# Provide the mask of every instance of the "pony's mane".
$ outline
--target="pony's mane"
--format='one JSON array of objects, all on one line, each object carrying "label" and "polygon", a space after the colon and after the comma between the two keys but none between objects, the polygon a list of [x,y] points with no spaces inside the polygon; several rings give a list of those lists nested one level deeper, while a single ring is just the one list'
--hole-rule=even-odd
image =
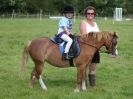
[{"label": "pony's mane", "polygon": [[[112,34],[113,36],[115,32],[108,32],[104,31],[102,32],[89,32],[91,33],[81,35],[81,39],[84,40],[88,39],[88,38],[92,37],[97,40],[99,41],[103,38],[108,39]],[[116,34],[116,36],[117,36],[117,35]]]}]

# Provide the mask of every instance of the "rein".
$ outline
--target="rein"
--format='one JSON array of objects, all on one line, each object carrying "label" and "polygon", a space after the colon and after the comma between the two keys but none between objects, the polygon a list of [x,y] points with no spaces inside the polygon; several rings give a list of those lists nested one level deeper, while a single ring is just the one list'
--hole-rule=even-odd
[{"label": "rein", "polygon": [[85,42],[81,42],[80,40],[80,42],[89,46],[93,47],[98,50],[99,49],[95,46],[91,44]]}]

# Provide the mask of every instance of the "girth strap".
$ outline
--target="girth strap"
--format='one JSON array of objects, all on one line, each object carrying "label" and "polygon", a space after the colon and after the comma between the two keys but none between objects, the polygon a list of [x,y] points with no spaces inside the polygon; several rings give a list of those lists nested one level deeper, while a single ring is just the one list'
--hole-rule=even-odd
[{"label": "girth strap", "polygon": [[69,63],[71,67],[74,67],[73,59],[69,59]]}]

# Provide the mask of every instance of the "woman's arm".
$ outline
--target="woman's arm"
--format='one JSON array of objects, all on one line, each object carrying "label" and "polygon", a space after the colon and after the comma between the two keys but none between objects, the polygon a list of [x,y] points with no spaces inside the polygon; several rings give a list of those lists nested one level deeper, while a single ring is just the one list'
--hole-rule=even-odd
[{"label": "woman's arm", "polygon": [[86,25],[85,20],[82,20],[79,26],[80,33],[83,34],[87,34],[86,31]]}]

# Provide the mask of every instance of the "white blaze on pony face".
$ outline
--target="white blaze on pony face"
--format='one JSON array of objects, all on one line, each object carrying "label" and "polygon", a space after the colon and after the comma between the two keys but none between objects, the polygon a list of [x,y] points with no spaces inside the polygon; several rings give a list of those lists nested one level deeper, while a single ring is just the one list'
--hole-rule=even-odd
[{"label": "white blaze on pony face", "polygon": [[118,38],[115,32],[114,31],[114,35],[109,46],[110,46],[109,51],[112,55],[113,57],[118,56],[117,43],[117,38]]},{"label": "white blaze on pony face", "polygon": [[119,55],[118,54],[117,46],[115,46],[115,50],[114,54],[116,55],[112,55],[111,53],[111,57],[114,58]]}]

